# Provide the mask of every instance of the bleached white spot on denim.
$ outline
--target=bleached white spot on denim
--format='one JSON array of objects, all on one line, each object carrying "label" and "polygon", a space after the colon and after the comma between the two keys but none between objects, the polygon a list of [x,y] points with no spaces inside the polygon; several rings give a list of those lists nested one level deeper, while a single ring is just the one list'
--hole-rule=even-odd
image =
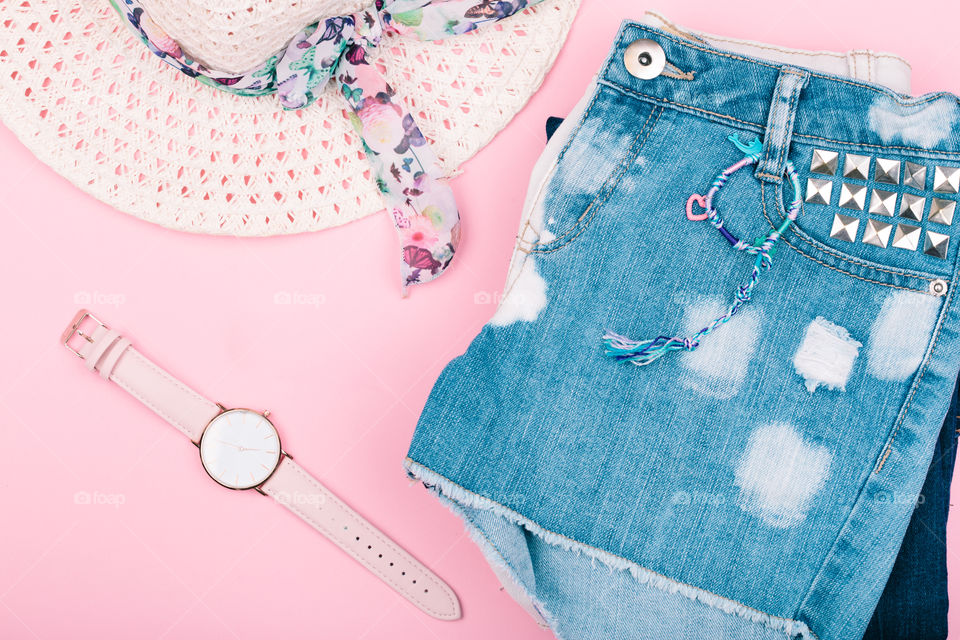
[{"label": "bleached white spot on denim", "polygon": [[515,279],[507,284],[507,290],[497,310],[489,324],[500,327],[507,326],[519,321],[534,322],[547,304],[547,283],[537,271],[535,257],[527,256]]},{"label": "bleached white spot on denim", "polygon": [[546,228],[550,225],[556,224],[555,218],[551,216],[548,220],[545,221],[544,200],[541,199],[533,204],[531,211],[526,223],[521,230],[521,240],[531,244],[546,244],[551,242],[556,239],[556,235]]},{"label": "bleached white spot on denim", "polygon": [[799,524],[805,519],[816,495],[824,486],[829,473],[832,457],[827,448],[806,441],[800,433],[789,424],[775,424],[758,427],[751,435],[745,451],[735,472],[735,482],[740,490],[740,507],[758,517],[771,527],[786,528]]},{"label": "bleached white spot on denim", "polygon": [[846,329],[831,322],[822,317],[817,317],[807,328],[799,348],[794,356],[793,363],[797,373],[804,378],[806,389],[812,393],[821,385],[829,389],[845,390],[846,385],[862,344],[851,337]]},{"label": "bleached white spot on denim", "polygon": [[[702,341],[695,351],[681,353],[681,365],[685,371],[682,381],[684,386],[696,392],[720,399],[728,399],[738,394],[746,378],[751,360],[755,351],[760,325],[760,315],[756,308],[746,306],[741,312]],[[686,306],[682,335],[692,336],[727,311],[728,303],[718,298],[706,298]]]},{"label": "bleached white spot on denim", "polygon": [[930,148],[951,136],[958,117],[957,102],[955,98],[947,96],[917,105],[902,105],[888,95],[880,95],[871,106],[869,113],[869,125],[886,144],[896,142]]},{"label": "bleached white spot on denim", "polygon": [[935,325],[941,298],[910,291],[898,290],[887,295],[877,318],[872,325],[867,347],[868,373],[883,381],[903,381],[916,371],[922,361]]},{"label": "bleached white spot on denim", "polygon": [[[613,174],[621,160],[609,150],[623,145],[618,128],[605,126],[600,118],[589,118],[577,133],[572,144],[566,149],[564,161],[561,165],[560,174],[566,176],[586,175],[591,176],[608,176]],[[564,179],[563,183],[568,195],[586,191],[591,193],[597,188],[591,180]],[[584,170],[588,166],[590,171]]]},{"label": "bleached white spot on denim", "polygon": [[539,242],[543,244],[548,244],[552,242],[556,239],[556,235],[548,230],[543,230],[539,236]]}]

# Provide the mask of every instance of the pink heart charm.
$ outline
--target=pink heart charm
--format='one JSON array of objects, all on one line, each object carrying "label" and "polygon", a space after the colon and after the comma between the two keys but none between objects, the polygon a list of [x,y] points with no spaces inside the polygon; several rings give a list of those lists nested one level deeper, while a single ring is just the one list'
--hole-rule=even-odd
[{"label": "pink heart charm", "polygon": [[693,204],[697,203],[702,209],[706,209],[706,199],[704,196],[697,194],[692,194],[688,200],[686,206],[686,217],[692,221],[702,221],[708,218],[708,214],[705,212],[701,214],[693,214]]}]

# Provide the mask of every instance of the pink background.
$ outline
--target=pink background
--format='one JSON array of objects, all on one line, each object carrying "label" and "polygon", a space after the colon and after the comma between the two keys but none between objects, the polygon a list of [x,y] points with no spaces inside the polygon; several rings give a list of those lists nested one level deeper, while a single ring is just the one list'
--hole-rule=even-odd
[{"label": "pink background", "polygon": [[[645,6],[635,0],[585,0],[567,45],[542,90],[503,134],[469,164],[454,184],[465,217],[465,244],[451,273],[402,301],[398,295],[395,232],[385,215],[374,216],[340,229],[296,237],[247,240],[193,236],[162,229],[121,214],[85,195],[33,158],[7,130],[0,128],[0,202],[6,226],[0,241],[4,322],[0,371],[0,638],[261,638],[271,634],[376,640],[413,638],[502,639],[548,638],[503,591],[457,519],[402,473],[401,462],[432,383],[446,362],[462,351],[491,314],[506,272],[528,176],[544,143],[543,120],[570,110],[604,57],[622,18],[638,17]],[[447,579],[462,599],[465,617],[457,623],[439,623],[418,612],[307,526],[257,493],[228,492],[206,478],[194,446],[131,398],[90,374],[56,340],[84,298],[107,323],[129,332],[144,350],[209,397],[227,405],[271,409],[287,450],[335,491]],[[666,15],[693,28],[797,47],[834,49],[869,48],[891,50],[913,61],[915,91],[960,90],[956,32],[960,3],[810,0],[795,3],[690,1],[672,3]],[[960,594],[960,558],[951,550],[951,593]],[[960,522],[954,519],[948,549],[960,546]],[[299,304],[275,304],[276,295],[293,293]],[[362,251],[368,259],[358,271],[353,257]]]}]

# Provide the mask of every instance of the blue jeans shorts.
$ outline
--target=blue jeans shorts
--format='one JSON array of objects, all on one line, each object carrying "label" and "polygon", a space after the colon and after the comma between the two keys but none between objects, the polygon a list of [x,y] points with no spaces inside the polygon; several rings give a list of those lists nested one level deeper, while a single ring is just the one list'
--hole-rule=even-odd
[{"label": "blue jeans shorts", "polygon": [[960,189],[960,104],[949,94],[910,98],[870,82],[736,53],[663,29],[628,22],[584,102],[550,142],[545,170],[534,180],[501,305],[467,351],[444,369],[422,415],[404,466],[458,512],[519,601],[563,638],[780,639],[859,640],[886,584],[923,486],[960,368],[960,314],[953,300],[958,281],[955,209]]}]

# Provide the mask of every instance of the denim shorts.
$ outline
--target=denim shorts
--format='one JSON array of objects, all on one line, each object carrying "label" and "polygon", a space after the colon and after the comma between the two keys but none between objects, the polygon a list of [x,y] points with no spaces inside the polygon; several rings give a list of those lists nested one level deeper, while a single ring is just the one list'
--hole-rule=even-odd
[{"label": "denim shorts", "polygon": [[[955,210],[960,184],[960,105],[948,93],[909,98],[869,82],[737,53],[663,29],[626,23],[578,116],[569,118],[553,141],[550,167],[532,186],[501,306],[464,355],[449,363],[428,399],[405,464],[409,473],[434,489],[463,519],[519,601],[563,638],[860,639],[884,589],[924,482],[960,368],[960,318],[951,300],[958,283]],[[610,332],[683,346],[650,362],[611,357]],[[666,58],[661,73],[648,79],[627,67],[637,45]],[[720,183],[714,203],[724,222],[701,219],[704,195]],[[783,236],[761,256],[758,250],[774,228]],[[800,202],[795,224],[785,224],[797,195]],[[715,325],[739,301],[737,313]]]}]

